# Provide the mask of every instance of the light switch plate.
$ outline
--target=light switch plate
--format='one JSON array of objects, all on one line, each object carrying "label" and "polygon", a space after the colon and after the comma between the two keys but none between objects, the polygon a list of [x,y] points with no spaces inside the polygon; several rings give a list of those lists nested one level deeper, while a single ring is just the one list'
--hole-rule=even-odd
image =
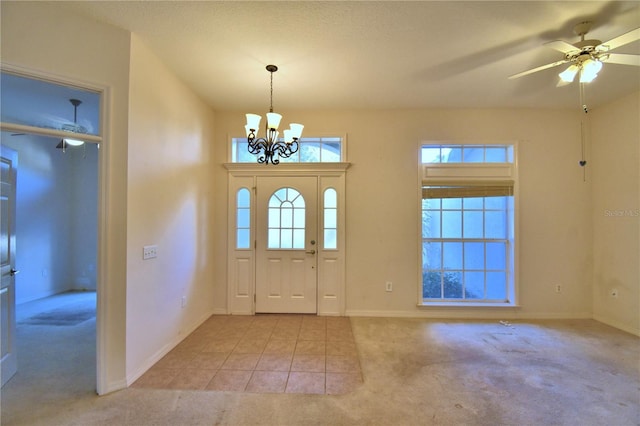
[{"label": "light switch plate", "polygon": [[148,245],[143,247],[143,260],[147,260],[149,259],[156,258],[158,255],[158,246],[156,245]]}]

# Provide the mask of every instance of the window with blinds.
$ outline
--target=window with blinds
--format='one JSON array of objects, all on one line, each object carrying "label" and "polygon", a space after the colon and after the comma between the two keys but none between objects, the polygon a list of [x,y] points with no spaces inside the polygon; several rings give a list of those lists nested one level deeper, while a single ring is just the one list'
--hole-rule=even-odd
[{"label": "window with blinds", "polygon": [[[422,243],[421,247],[422,267],[420,296],[424,304],[448,303],[453,304],[487,304],[510,305],[515,303],[514,265],[515,247],[514,205],[515,172],[511,171],[505,177],[504,168],[496,167],[496,176],[491,176],[491,169],[481,169],[482,173],[475,176],[473,166],[461,163],[457,166],[448,165],[445,173],[437,173],[437,179],[423,178],[421,192]],[[465,152],[464,144],[455,147]],[[493,150],[499,145],[491,145]],[[504,151],[512,152],[512,147]],[[433,150],[435,145],[429,145]],[[446,150],[444,144],[441,149]]]}]

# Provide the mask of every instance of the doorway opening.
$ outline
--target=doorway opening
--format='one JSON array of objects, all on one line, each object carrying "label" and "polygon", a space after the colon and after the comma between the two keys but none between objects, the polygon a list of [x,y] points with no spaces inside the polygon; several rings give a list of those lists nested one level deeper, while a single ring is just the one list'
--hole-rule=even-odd
[{"label": "doorway opening", "polygon": [[[57,387],[61,393],[96,392],[96,356],[97,240],[98,147],[94,144],[62,150],[56,148],[60,138],[2,131],[2,151],[14,150],[17,154],[15,237],[17,249],[15,254],[15,343],[18,371],[3,387],[3,398],[7,398],[6,403],[21,404],[24,399],[37,398],[38,391],[34,387]],[[14,401],[12,395],[23,395]]]},{"label": "doorway opening", "polygon": [[[4,348],[17,349],[17,373],[3,388],[3,403],[13,399],[11,395],[23,395],[13,403],[22,403],[26,394],[37,398],[37,392],[30,394],[28,386],[40,386],[55,374],[61,376],[49,386],[60,388],[57,382],[78,381],[66,390],[94,393],[101,388],[101,370],[99,366],[99,317],[97,307],[100,268],[98,263],[99,227],[98,201],[102,188],[99,177],[104,88],[83,88],[73,82],[58,82],[45,76],[36,77],[23,70],[6,70],[2,69],[2,152],[13,150],[19,158],[15,163],[18,176],[15,194],[15,213],[11,216],[15,231],[10,239],[16,242],[11,251],[11,282],[15,288],[11,302],[3,311],[12,329],[13,341],[3,339]],[[66,360],[67,365],[74,365],[73,359],[84,359],[66,375],[59,375],[64,369],[51,362],[57,359]],[[31,357],[34,352],[50,356]],[[82,328],[84,335],[75,334]]]}]

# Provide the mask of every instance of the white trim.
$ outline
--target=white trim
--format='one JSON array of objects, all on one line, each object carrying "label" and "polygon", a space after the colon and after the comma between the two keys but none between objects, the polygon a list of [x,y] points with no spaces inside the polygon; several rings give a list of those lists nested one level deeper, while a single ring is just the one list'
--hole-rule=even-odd
[{"label": "white trim", "polygon": [[594,320],[604,324],[634,335],[640,337],[640,327],[631,327],[628,325],[618,321],[609,319],[599,315],[594,315],[593,318]]},{"label": "white trim", "polygon": [[[471,145],[512,146],[513,152],[513,162],[509,163],[422,163],[421,155],[418,155],[417,192],[418,192],[417,203],[419,215],[417,236],[419,259],[417,270],[417,287],[418,305],[421,309],[460,308],[472,310],[477,307],[505,309],[518,307],[519,301],[519,191],[518,170],[518,141],[418,141],[418,154],[424,145],[454,145],[458,146]],[[512,246],[512,256],[508,257],[510,279],[507,284],[509,302],[501,303],[477,303],[462,301],[458,303],[450,301],[439,302],[434,300],[424,301],[422,281],[422,246],[423,242],[422,233],[422,185],[452,184],[466,184],[471,183],[480,184],[492,184],[507,183],[513,185],[513,235],[508,235],[508,240]]]},{"label": "white trim", "polygon": [[463,301],[448,300],[440,302],[441,301],[430,301],[433,299],[426,299],[429,300],[417,304],[418,309],[431,308],[435,307],[438,308],[497,308],[501,309],[508,308],[518,308],[521,307],[512,302],[488,302],[484,303],[480,302],[471,302],[466,299]]},{"label": "white trim", "polygon": [[[97,290],[96,319],[96,392],[101,395],[125,388],[127,384],[125,378],[108,382],[109,376],[108,372],[110,365],[108,358],[110,352],[109,341],[109,306],[108,302],[109,285],[109,266],[110,226],[108,213],[110,202],[108,197],[110,176],[109,157],[109,130],[111,126],[111,90],[109,86],[66,77],[48,72],[2,63],[0,67],[0,71],[10,73],[32,79],[36,79],[100,94],[100,126],[102,136],[91,136],[91,142],[102,142],[98,154],[98,202],[97,269],[96,286]],[[23,126],[30,132],[53,136],[57,131],[52,129],[42,129]],[[40,133],[36,130],[49,131],[46,133]]]},{"label": "white trim", "polygon": [[83,133],[76,133],[54,129],[31,126],[4,122],[0,122],[0,129],[3,131],[34,134],[44,136],[49,136],[58,138],[67,138],[71,137],[90,143],[99,143],[102,141],[102,137],[98,135],[87,134]]},{"label": "white trim", "polygon": [[282,163],[276,166],[253,163],[223,163],[224,167],[235,176],[271,176],[275,175],[282,176],[302,176],[311,175],[318,176],[319,174],[334,173],[338,174],[344,172],[350,167],[351,163],[344,162],[338,163]]},{"label": "white trim", "polygon": [[[98,205],[98,227],[97,292],[96,321],[96,392],[101,395],[126,387],[126,377],[112,383],[108,382],[109,363],[108,358],[109,349],[108,338],[110,325],[113,329],[113,321],[109,321],[109,295],[109,261],[110,233],[109,219],[110,201],[109,197],[110,167],[110,147],[108,134],[110,127],[110,111],[112,95],[110,87],[105,87],[101,94],[101,125],[103,141],[100,145],[99,153],[98,178],[99,182]],[[126,352],[121,355],[126,358]]]},{"label": "white trim", "polygon": [[560,319],[592,319],[591,314],[587,312],[575,313],[570,314],[549,312],[531,313],[524,313],[520,312],[520,308],[514,307],[490,307],[474,309],[470,309],[463,306],[458,308],[452,307],[437,308],[432,310],[413,311],[391,311],[369,310],[346,310],[346,316],[353,317],[396,318],[423,318],[446,319],[465,319],[488,320],[502,319],[515,320],[537,320]]},{"label": "white trim", "polygon": [[[36,79],[85,91],[91,91],[95,93],[102,93],[106,86],[74,78],[72,79],[68,77],[57,74],[24,67],[6,63],[0,64],[0,69],[5,72],[31,79]],[[104,125],[100,128],[103,129]]]},{"label": "white trim", "polygon": [[[312,136],[308,137],[301,137],[302,140],[306,139],[325,138],[341,138],[341,150],[340,154],[341,158],[344,162],[348,161],[347,152],[347,133],[336,132],[334,133],[330,133],[316,134]],[[247,135],[240,135],[230,136],[227,133],[228,137],[228,141],[227,160],[231,164],[233,161],[233,139],[246,139]],[[237,164],[253,164],[251,163],[234,163]],[[294,163],[283,163],[280,165],[287,164],[296,164]],[[305,163],[308,164],[318,164],[316,163]]]},{"label": "white trim", "polygon": [[501,182],[512,183],[515,179],[515,167],[510,163],[435,163],[433,164],[422,164],[422,177],[424,183],[434,184],[443,181],[448,183],[455,182],[476,182],[480,184],[485,181],[490,183]]},{"label": "white trim", "polygon": [[98,391],[98,395],[104,395],[124,389],[128,387],[128,385],[126,379],[124,379],[120,380],[114,381],[110,383],[99,392]]},{"label": "white trim", "polygon": [[154,365],[192,333],[209,318],[214,314],[210,312],[204,315],[183,333],[173,338],[170,342],[166,343],[163,347],[150,357],[132,374],[127,376],[125,387],[131,385]]},{"label": "white trim", "polygon": [[[231,234],[235,232],[236,208],[235,196],[240,187],[256,187],[258,177],[317,177],[318,201],[323,188],[327,185],[337,190],[339,207],[338,212],[338,249],[328,251],[332,257],[339,259],[336,268],[339,276],[334,293],[325,295],[321,272],[323,255],[326,251],[318,248],[318,262],[317,266],[318,286],[317,315],[344,315],[346,303],[345,273],[346,255],[345,245],[346,235],[346,170],[351,163],[288,163],[275,166],[251,163],[226,163],[222,165],[228,170],[227,197],[227,300],[226,312],[232,315],[250,315],[255,313],[255,273],[256,265],[255,252],[256,204],[257,200],[255,191],[252,191],[251,214],[251,239],[253,243],[251,249],[238,250],[235,246],[235,237]],[[234,290],[236,285],[234,267],[240,256],[251,264],[251,273],[246,288],[250,291],[237,298]],[[320,234],[322,230],[320,220],[317,241],[321,244]],[[320,218],[322,216],[322,202],[317,203]],[[246,183],[252,182],[251,186]]]},{"label": "white trim", "polygon": [[[255,292],[255,234],[256,178],[252,175],[244,175],[236,176],[230,172],[227,181],[227,260],[227,293],[226,312],[231,315],[252,315],[255,311],[255,302],[254,298]],[[242,187],[250,190],[250,249],[236,249],[236,234],[237,194]],[[240,282],[236,273],[239,260],[244,260],[248,266],[249,272],[246,277],[249,281],[245,283],[247,290],[245,295],[238,295],[238,286]]]}]

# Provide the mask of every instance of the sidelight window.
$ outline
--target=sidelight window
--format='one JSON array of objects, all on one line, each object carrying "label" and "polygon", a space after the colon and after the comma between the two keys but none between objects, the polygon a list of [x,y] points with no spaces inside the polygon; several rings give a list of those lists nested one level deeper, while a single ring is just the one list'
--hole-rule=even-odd
[{"label": "sidelight window", "polygon": [[337,235],[338,231],[337,226],[337,194],[336,190],[332,188],[329,188],[324,191],[324,215],[323,219],[324,229],[324,249],[337,249]]},{"label": "sidelight window", "polygon": [[236,200],[236,249],[250,249],[250,205],[250,191],[246,188],[242,188],[238,190]]}]

